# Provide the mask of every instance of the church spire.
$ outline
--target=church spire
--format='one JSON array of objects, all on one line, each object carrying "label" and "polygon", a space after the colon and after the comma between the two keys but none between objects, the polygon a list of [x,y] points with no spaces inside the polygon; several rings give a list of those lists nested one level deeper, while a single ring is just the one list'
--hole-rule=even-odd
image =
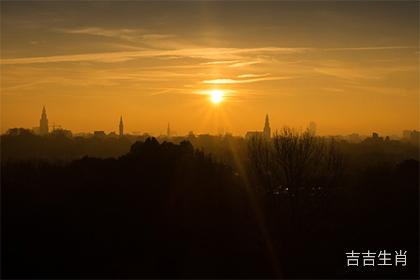
[{"label": "church spire", "polygon": [[119,129],[119,135],[121,138],[124,134],[124,126],[122,116],[120,116]]},{"label": "church spire", "polygon": [[269,138],[271,137],[271,130],[269,120],[268,114],[266,114],[264,129],[263,131],[264,137]]},{"label": "church spire", "polygon": [[39,131],[40,135],[44,135],[48,134],[49,131],[48,122],[45,106],[43,106],[43,108],[40,121]]},{"label": "church spire", "polygon": [[167,137],[170,138],[171,136],[170,124],[168,121],[167,130]]}]

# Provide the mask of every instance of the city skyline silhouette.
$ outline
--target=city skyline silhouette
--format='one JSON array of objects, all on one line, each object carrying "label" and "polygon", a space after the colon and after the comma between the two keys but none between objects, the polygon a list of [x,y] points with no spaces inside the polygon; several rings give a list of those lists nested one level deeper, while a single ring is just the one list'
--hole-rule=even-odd
[{"label": "city skyline silhouette", "polygon": [[[30,130],[35,134],[42,135],[46,135],[50,132],[45,106],[43,106],[39,127],[25,128]],[[268,113],[266,114],[264,126],[262,131],[249,130],[243,135],[234,135],[237,136],[243,136],[246,138],[260,134],[270,138],[272,132],[269,121]],[[393,139],[401,139],[413,137],[414,139],[418,139],[419,131],[415,129],[403,129],[400,134],[384,135]],[[194,132],[194,130],[189,130],[189,132],[183,135],[173,131],[172,132],[168,121],[165,133],[160,133],[154,136],[160,136],[164,135],[169,136],[186,136],[190,133]],[[310,121],[305,127],[295,128],[301,130],[308,129],[312,130],[318,134],[316,122]],[[122,115],[120,115],[118,127],[118,134],[120,137],[124,135],[124,125]],[[368,135],[361,135],[358,133],[354,132],[347,135],[327,135],[325,136],[341,137],[346,136],[350,138],[353,137],[359,137],[364,138]],[[66,129],[61,125],[57,125],[53,123],[51,131],[66,131],[73,133],[71,130]],[[102,132],[100,133],[108,134],[104,131],[95,129],[92,131],[82,131],[75,134],[80,135],[89,135],[89,133]],[[125,134],[131,134],[136,135],[143,134],[152,136],[153,135],[146,131],[137,131],[126,132]],[[230,131],[226,131],[223,127],[219,127],[219,131],[213,135],[221,135],[226,134],[233,135]],[[276,133],[288,125],[284,125],[279,129],[277,128],[273,130]],[[112,130],[108,132],[111,135],[116,134],[116,130]],[[370,134],[379,134],[373,130]],[[11,128],[6,131],[7,132],[17,128]],[[414,136],[409,136],[410,132]],[[208,133],[198,133],[201,134],[210,134]]]}]

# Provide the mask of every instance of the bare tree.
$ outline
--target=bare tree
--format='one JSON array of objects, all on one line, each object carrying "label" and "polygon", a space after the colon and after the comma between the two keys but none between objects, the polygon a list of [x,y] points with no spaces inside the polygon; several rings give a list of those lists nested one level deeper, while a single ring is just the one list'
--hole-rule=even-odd
[{"label": "bare tree", "polygon": [[251,165],[252,170],[260,182],[260,183],[257,187],[256,191],[265,194],[269,194],[273,191],[274,183],[275,185],[273,175],[276,169],[273,165],[275,162],[273,156],[274,156],[272,142],[267,138],[256,135],[252,137],[248,140],[248,154]]},{"label": "bare tree", "polygon": [[284,195],[290,199],[292,210],[292,220],[297,221],[299,208],[304,198],[317,194],[327,192],[336,185],[342,169],[342,157],[334,140],[331,140],[316,136],[314,131],[310,129],[301,132],[285,127],[281,131],[274,134],[273,138],[269,139],[261,137],[253,137],[248,142],[248,149],[249,157],[257,177],[265,192],[271,195]]}]

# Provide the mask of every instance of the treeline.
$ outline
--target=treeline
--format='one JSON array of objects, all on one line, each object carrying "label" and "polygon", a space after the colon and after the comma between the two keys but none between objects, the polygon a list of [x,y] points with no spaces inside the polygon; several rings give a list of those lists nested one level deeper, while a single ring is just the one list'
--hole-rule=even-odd
[{"label": "treeline", "polygon": [[189,142],[183,142],[178,145],[170,143],[159,144],[154,138],[133,144],[129,153],[117,159],[85,158],[61,165],[44,162],[11,162],[2,165],[2,236],[3,272],[6,277],[28,278],[35,277],[47,278],[68,277],[72,278],[153,277],[163,278],[172,277],[193,277],[217,275],[227,277],[234,272],[245,277],[249,273],[271,270],[254,217],[245,192],[229,167],[215,163],[201,152],[195,151]]},{"label": "treeline", "polygon": [[[1,156],[1,161],[18,160],[37,160],[60,161],[64,162],[79,159],[85,156],[101,158],[116,158],[129,152],[131,145],[137,141],[144,141],[150,136],[146,134],[137,136],[127,135],[123,137],[71,136],[61,133],[53,133],[46,136],[35,135],[29,129],[15,128],[0,136]],[[351,143],[343,140],[338,141],[333,138],[323,137],[325,141],[334,140],[336,146],[341,152],[345,158],[345,164],[352,169],[364,169],[366,165],[383,164],[394,165],[406,159],[419,159],[419,146],[408,142],[393,140],[386,141],[369,138],[360,143]],[[186,137],[161,137],[156,139],[161,143],[165,141],[177,144],[185,140],[190,142],[195,148],[203,151],[215,160],[231,166],[236,169],[239,162],[246,162],[249,158],[249,139],[230,135],[221,136],[204,134],[195,136],[191,133]],[[285,128],[281,133],[291,129]]]},{"label": "treeline", "polygon": [[81,158],[87,156],[104,158],[109,157],[118,157],[128,152],[134,140],[124,137],[108,137],[104,138],[100,137],[72,137],[62,134],[52,134],[44,136],[35,135],[30,130],[24,129],[15,129],[6,134],[1,135],[1,156],[3,161],[12,160],[30,160],[35,159],[39,160],[62,161],[68,161]]}]

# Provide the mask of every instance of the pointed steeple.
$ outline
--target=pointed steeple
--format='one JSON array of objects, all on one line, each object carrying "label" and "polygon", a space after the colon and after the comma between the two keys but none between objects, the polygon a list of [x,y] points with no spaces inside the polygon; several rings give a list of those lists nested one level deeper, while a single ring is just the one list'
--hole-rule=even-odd
[{"label": "pointed steeple", "polygon": [[168,121],[167,132],[167,137],[170,138],[171,136],[170,124]]},{"label": "pointed steeple", "polygon": [[264,129],[263,131],[264,137],[269,138],[271,137],[271,130],[269,120],[268,114],[266,114]]},{"label": "pointed steeple", "polygon": [[45,106],[43,106],[40,122],[39,131],[40,135],[44,135],[48,134],[49,131],[48,122]]},{"label": "pointed steeple", "polygon": [[120,116],[119,129],[119,135],[121,138],[124,134],[124,126],[122,116]]}]

